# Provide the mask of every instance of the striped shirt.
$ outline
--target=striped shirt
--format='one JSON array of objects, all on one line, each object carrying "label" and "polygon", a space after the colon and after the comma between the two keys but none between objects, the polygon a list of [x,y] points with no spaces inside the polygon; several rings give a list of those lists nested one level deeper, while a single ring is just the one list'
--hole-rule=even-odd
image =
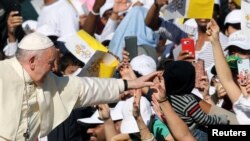
[{"label": "striped shirt", "polygon": [[210,125],[223,124],[223,122],[219,116],[213,115],[208,115],[202,111],[202,110],[199,105],[199,98],[192,94],[186,94],[182,96],[172,95],[170,95],[171,104],[173,107],[175,111],[180,117],[188,126],[190,128],[192,128],[199,124],[200,125]]}]

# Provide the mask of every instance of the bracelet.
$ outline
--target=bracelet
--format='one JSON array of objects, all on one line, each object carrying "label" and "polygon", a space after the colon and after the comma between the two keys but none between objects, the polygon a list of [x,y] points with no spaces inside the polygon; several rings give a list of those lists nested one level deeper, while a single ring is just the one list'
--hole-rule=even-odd
[{"label": "bracelet", "polygon": [[125,79],[123,79],[124,85],[124,91],[127,91],[128,89],[128,81]]},{"label": "bracelet", "polygon": [[153,141],[154,140],[154,136],[151,132],[150,135],[151,133],[151,138],[147,139],[140,139],[143,141]]},{"label": "bracelet", "polygon": [[168,99],[166,98],[162,100],[158,100],[158,103],[162,103],[168,101]]},{"label": "bracelet", "polygon": [[96,16],[100,15],[101,14],[93,11],[95,10],[92,10],[91,13]]}]

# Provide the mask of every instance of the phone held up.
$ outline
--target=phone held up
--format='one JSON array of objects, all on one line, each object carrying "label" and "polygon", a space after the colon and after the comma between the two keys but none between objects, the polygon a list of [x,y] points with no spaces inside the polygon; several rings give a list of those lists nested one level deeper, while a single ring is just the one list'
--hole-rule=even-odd
[{"label": "phone held up", "polygon": [[193,66],[194,64],[196,74],[195,79],[195,88],[201,88],[200,81],[201,83],[201,79],[205,74],[206,76],[204,64],[204,60],[200,59],[198,59],[198,60],[193,62]]},{"label": "phone held up", "polygon": [[250,68],[249,63],[250,62],[249,59],[242,59],[237,61],[238,72],[239,84],[243,86],[246,86],[248,82],[248,78],[249,80],[248,76],[250,72]]},{"label": "phone held up", "polygon": [[185,51],[191,52],[192,55],[195,59],[195,50],[194,39],[190,38],[182,38],[181,41],[182,50]]},{"label": "phone held up", "polygon": [[129,54],[129,56],[131,60],[135,57],[138,56],[137,40],[137,37],[135,36],[125,36],[124,40],[125,38],[125,49]]}]

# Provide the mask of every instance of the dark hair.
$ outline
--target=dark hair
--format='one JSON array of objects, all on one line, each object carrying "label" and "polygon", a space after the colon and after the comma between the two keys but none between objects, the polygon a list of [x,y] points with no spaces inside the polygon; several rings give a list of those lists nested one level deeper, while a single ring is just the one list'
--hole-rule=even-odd
[{"label": "dark hair", "polygon": [[234,24],[230,23],[226,23],[224,27],[224,32],[226,32],[226,31],[229,27],[230,26],[237,30],[241,30],[241,23],[236,23]]},{"label": "dark hair", "polygon": [[65,53],[67,54],[63,55],[62,59],[61,57],[59,68],[61,72],[62,70],[62,72],[66,70],[66,68],[70,65],[74,65],[78,66],[83,67],[85,64],[79,60],[73,55],[70,53]]}]

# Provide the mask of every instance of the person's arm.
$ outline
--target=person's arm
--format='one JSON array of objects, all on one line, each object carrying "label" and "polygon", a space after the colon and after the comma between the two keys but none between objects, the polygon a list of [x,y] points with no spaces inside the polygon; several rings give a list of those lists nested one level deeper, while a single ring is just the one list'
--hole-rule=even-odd
[{"label": "person's arm", "polygon": [[225,59],[224,55],[219,39],[219,32],[220,30],[216,22],[212,19],[210,23],[208,25],[207,34],[212,44],[213,48],[213,52],[215,63],[215,65],[216,71],[221,82],[228,95],[228,96],[232,103],[234,103],[238,100],[241,95],[241,91],[240,89],[234,81],[232,75],[231,71]]},{"label": "person's arm", "polygon": [[134,93],[135,97],[134,95],[133,111],[133,115],[135,119],[140,132],[141,138],[143,140],[148,140],[152,141],[155,140],[153,135],[149,130],[147,126],[144,122],[142,116],[141,118],[140,109],[140,103],[141,95],[141,91],[140,89],[136,89],[135,91],[134,89]]},{"label": "person's arm", "polygon": [[115,32],[116,29],[119,23],[119,20],[120,16],[118,14],[121,12],[128,10],[128,8],[129,8],[131,4],[127,2],[127,0],[123,1],[125,0],[116,0],[113,2],[115,2],[114,4],[112,13],[101,34],[101,37],[104,37],[114,32]]},{"label": "person's arm", "polygon": [[115,128],[114,123],[111,118],[110,113],[110,109],[108,105],[109,104],[100,104],[99,106],[98,104],[99,115],[100,117],[104,122],[105,136],[107,141],[110,141],[111,140],[113,136],[117,135],[116,129]]},{"label": "person's arm", "polygon": [[160,80],[158,84],[154,85],[154,89],[156,90],[152,97],[153,101],[154,104],[159,105],[165,117],[166,122],[171,132],[171,133],[175,140],[182,141],[194,141],[196,140],[190,132],[188,127],[180,117],[176,114],[171,105],[166,97],[166,93],[164,79],[162,76],[159,76],[159,80]]},{"label": "person's arm", "polygon": [[[117,102],[121,96],[120,93],[127,90],[132,89],[147,87],[154,85],[154,83],[149,81],[153,78],[160,72],[155,72],[148,75],[144,76],[143,76],[134,80],[126,80],[111,78],[103,78],[83,77],[69,77],[73,79],[70,83],[72,87],[76,87],[79,92],[78,98],[78,102],[75,106],[86,106],[99,104],[104,103],[108,103]],[[58,82],[63,82],[61,79],[66,79],[68,78],[66,77],[61,77],[63,78],[59,78]],[[60,85],[67,85],[65,84],[57,84]],[[63,88],[65,88],[62,86],[58,86]],[[79,82],[78,84],[79,80],[80,78],[80,84]],[[65,82],[69,81],[67,80]]]},{"label": "person's arm", "polygon": [[96,0],[92,10],[89,14],[83,26],[83,30],[84,30],[89,34],[93,36],[94,35],[97,23],[100,18],[99,12],[101,7],[105,4],[106,0]]},{"label": "person's arm", "polygon": [[155,0],[154,4],[153,4],[149,10],[145,19],[145,24],[149,27],[154,30],[157,30],[159,28],[160,24],[161,20],[160,22],[159,13],[160,9],[164,4],[168,3],[168,0]]}]

